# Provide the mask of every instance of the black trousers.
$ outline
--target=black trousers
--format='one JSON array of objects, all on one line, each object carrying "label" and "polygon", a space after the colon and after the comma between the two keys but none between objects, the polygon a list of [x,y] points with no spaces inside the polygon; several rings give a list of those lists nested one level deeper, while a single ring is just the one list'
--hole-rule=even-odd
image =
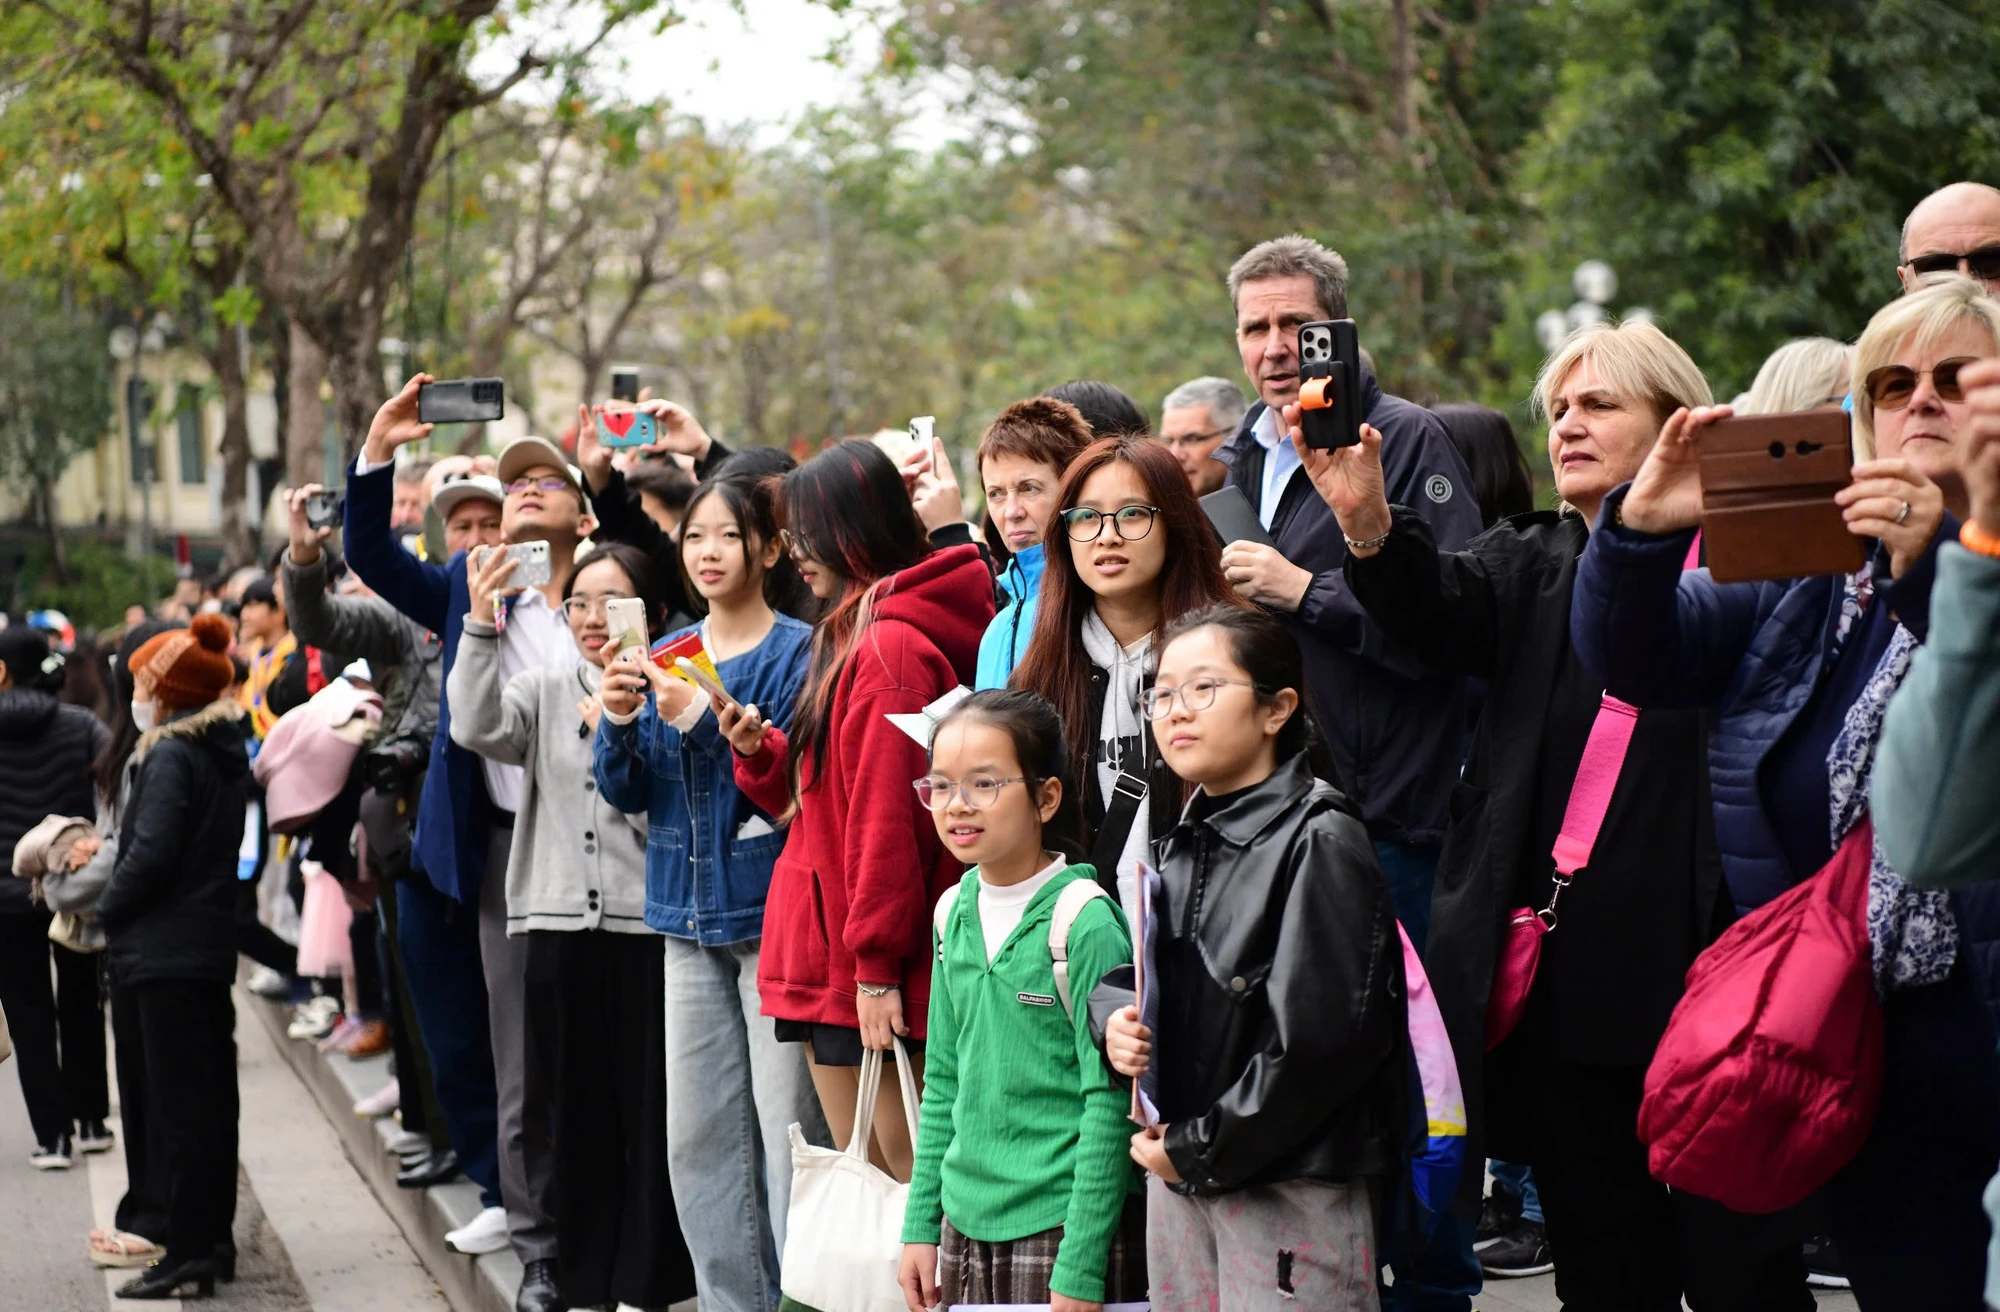
[{"label": "black trousers", "polygon": [[693,1265],[681,1233],[669,1180],[666,1149],[662,941],[655,935],[578,931],[530,933],[526,985],[529,1052],[554,1062],[555,1218],[561,1293],[571,1307],[620,1302],[643,1308],[663,1307],[694,1295]]},{"label": "black trousers", "polygon": [[1645,1068],[1547,1062],[1540,1085],[1537,1152],[1532,1156],[1554,1259],[1556,1290],[1566,1312],[1679,1312],[1683,1293],[1692,1312],[1806,1312],[1814,1307],[1797,1238],[1780,1219],[1744,1216],[1688,1194],[1672,1192],[1650,1176],[1636,1128]]},{"label": "black trousers", "polygon": [[[236,1203],[239,1110],[233,1004],[226,981],[158,980],[124,986],[121,1010],[128,1002],[133,1042],[120,1035],[119,1059],[121,1099],[129,1170],[136,1160],[145,1177],[142,1197],[131,1198],[134,1226],[125,1226],[126,1204],[120,1203],[120,1224],[165,1243],[170,1259],[208,1257],[230,1242]],[[164,1234],[149,1233],[138,1225],[146,1207],[164,1208]]]},{"label": "black trousers", "polygon": [[148,1128],[145,1045],[138,1001],[130,988],[113,987],[110,991],[111,1028],[117,1057],[117,1077],[122,1118],[121,1135],[127,1175],[127,1189],[117,1205],[114,1221],[116,1228],[162,1244],[167,1233],[169,1166],[165,1157],[166,1139]]},{"label": "black trousers", "polygon": [[19,1080],[37,1143],[50,1144],[58,1136],[72,1132],[72,1121],[104,1118],[109,1111],[104,1016],[100,990],[101,953],[78,953],[52,944],[46,936],[52,917],[45,908],[34,907],[24,914],[0,914],[0,1009],[4,1009],[15,1048]]},{"label": "black trousers", "polygon": [[354,964],[357,1005],[360,1016],[366,1020],[388,1020],[380,958],[376,950],[379,933],[379,919],[377,911],[372,908],[366,911],[356,911],[351,915],[349,930],[351,956]]},{"label": "black trousers", "polygon": [[258,880],[237,880],[234,924],[237,951],[244,956],[289,978],[296,975],[296,950],[258,919]]}]

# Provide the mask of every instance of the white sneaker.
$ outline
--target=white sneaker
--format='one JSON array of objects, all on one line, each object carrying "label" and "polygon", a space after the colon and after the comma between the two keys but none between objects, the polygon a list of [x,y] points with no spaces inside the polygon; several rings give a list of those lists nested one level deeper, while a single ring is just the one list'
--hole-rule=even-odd
[{"label": "white sneaker", "polygon": [[465,1254],[474,1255],[496,1252],[508,1246],[509,1238],[507,1215],[504,1208],[495,1206],[484,1209],[464,1226],[446,1233],[445,1241],[452,1250]]},{"label": "white sneaker", "polygon": [[363,1119],[371,1119],[387,1115],[398,1110],[400,1105],[399,1081],[392,1078],[382,1089],[353,1103],[353,1115]]},{"label": "white sneaker", "polygon": [[294,1040],[316,1040],[322,1038],[332,1030],[343,1014],[340,1000],[322,995],[311,998],[298,1007],[287,1030],[287,1037]]},{"label": "white sneaker", "polygon": [[290,980],[270,967],[259,965],[245,983],[246,989],[260,996],[281,1001],[290,995]]}]

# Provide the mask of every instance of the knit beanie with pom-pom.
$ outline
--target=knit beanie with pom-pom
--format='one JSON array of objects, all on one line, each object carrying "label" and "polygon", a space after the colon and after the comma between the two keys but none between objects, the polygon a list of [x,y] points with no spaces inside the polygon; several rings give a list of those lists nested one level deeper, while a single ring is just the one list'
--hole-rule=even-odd
[{"label": "knit beanie with pom-pom", "polygon": [[221,698],[236,676],[228,651],[234,639],[227,620],[217,614],[196,615],[188,628],[161,633],[144,643],[131,657],[129,669],[137,688],[151,687],[154,700],[166,711],[182,711],[203,707]]}]

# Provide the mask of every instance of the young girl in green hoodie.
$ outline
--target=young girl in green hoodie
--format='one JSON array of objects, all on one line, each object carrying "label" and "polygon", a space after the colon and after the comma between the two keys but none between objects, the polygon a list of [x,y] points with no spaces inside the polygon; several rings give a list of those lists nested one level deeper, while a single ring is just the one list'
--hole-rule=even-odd
[{"label": "young girl in green hoodie", "polygon": [[1051,1303],[1055,1312],[1098,1312],[1104,1303],[1143,1300],[1146,1295],[1144,1215],[1129,1149],[1128,1094],[1113,1085],[1090,1034],[1084,1003],[1104,972],[1131,961],[1131,937],[1120,906],[1097,887],[1094,870],[1050,848],[1074,847],[1074,803],[1065,735],[1053,706],[1033,693],[992,689],[969,696],[940,722],[933,737],[930,774],[915,783],[948,851],[975,867],[939,903],[924,1096],[905,1224],[901,1282],[911,1312],[958,1304]]}]

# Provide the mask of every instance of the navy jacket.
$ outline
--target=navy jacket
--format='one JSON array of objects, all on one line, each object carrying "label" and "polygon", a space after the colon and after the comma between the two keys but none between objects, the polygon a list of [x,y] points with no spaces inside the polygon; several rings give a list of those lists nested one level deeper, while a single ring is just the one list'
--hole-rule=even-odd
[{"label": "navy jacket", "polygon": [[[394,470],[387,467],[361,475],[349,464],[342,538],[348,563],[367,585],[404,615],[443,638],[443,678],[448,679],[455,662],[463,626],[470,605],[465,552],[456,553],[444,567],[418,559],[398,542],[390,529]],[[437,723],[419,806],[411,860],[440,892],[463,903],[476,903],[485,864],[491,809],[479,757],[450,740],[451,704],[441,687]]]},{"label": "navy jacket", "polygon": [[[1462,762],[1466,728],[1462,679],[1438,675],[1394,647],[1355,597],[1343,572],[1349,554],[1336,519],[1302,469],[1288,482],[1269,530],[1283,556],[1315,575],[1298,613],[1283,616],[1301,642],[1312,705],[1333,752],[1345,791],[1358,805],[1372,837],[1402,843],[1436,844],[1445,830],[1447,802]],[[1468,472],[1442,421],[1420,406],[1383,392],[1371,370],[1362,369],[1366,420],[1384,436],[1381,451],[1388,501],[1416,510],[1429,523],[1439,551],[1459,551],[1483,528]],[[1242,489],[1254,507],[1260,504],[1265,453],[1252,434],[1265,405],[1252,406],[1239,432],[1214,455],[1231,468],[1227,482]]]}]

